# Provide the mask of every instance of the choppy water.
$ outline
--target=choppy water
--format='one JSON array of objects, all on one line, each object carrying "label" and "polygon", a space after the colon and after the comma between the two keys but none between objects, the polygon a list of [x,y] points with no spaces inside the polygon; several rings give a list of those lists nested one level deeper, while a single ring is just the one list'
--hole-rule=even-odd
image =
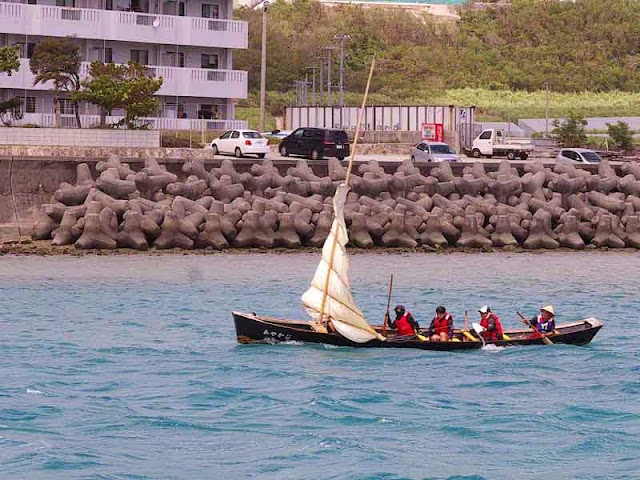
[{"label": "choppy water", "polygon": [[369,318],[381,318],[385,305],[388,273],[396,273],[394,301],[403,303],[424,323],[437,304],[446,304],[460,322],[464,311],[489,303],[508,326],[516,326],[515,310],[533,314],[537,306],[553,302],[562,321],[592,314],[606,324],[590,346],[519,347],[459,353],[347,349],[305,345],[237,346],[229,311],[237,309],[289,316],[303,315],[297,302],[316,265],[317,255],[225,255],[215,256],[0,258],[0,478],[39,479],[445,479],[636,479],[640,477],[640,295],[640,257],[636,254],[552,253],[548,254],[355,255],[352,262],[354,295]]}]

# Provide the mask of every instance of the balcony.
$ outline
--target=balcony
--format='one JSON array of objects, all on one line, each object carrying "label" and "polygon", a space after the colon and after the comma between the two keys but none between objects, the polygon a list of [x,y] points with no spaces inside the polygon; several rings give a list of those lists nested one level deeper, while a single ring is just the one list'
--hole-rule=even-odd
[{"label": "balcony", "polygon": [[[156,95],[187,97],[236,98],[247,98],[247,72],[235,70],[216,70],[178,67],[148,66],[149,75],[158,78],[163,77],[163,84]],[[34,76],[30,69],[28,59],[20,59],[20,70],[9,76],[4,73],[0,73],[0,88],[27,90],[52,90],[52,85],[48,83],[34,86]],[[81,79],[88,76],[90,63],[82,62],[80,72]]]},{"label": "balcony", "polygon": [[[161,117],[149,117],[137,120],[141,126],[144,125],[151,129],[168,130],[194,130],[198,131],[209,130],[215,131],[237,129],[248,129],[248,124],[246,120],[207,119],[184,119]],[[51,128],[55,127],[55,115],[52,113],[26,113],[21,120],[14,123],[15,126],[28,125],[36,125]],[[80,115],[81,123],[84,129],[99,125],[100,119],[99,115]],[[77,128],[75,115],[67,115],[61,115],[61,124],[62,128]],[[123,116],[108,116],[105,121],[109,124],[114,124],[123,119]]]},{"label": "balcony", "polygon": [[246,22],[239,21],[165,15],[161,15],[92,9],[84,9],[0,2],[0,31],[4,33],[59,37],[74,36],[79,38],[192,46],[200,46],[226,48],[248,48],[248,27]]}]

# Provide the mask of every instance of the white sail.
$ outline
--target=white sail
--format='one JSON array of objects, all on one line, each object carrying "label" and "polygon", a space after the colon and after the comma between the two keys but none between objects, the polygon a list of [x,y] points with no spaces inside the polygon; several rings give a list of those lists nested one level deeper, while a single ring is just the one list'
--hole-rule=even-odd
[{"label": "white sail", "polygon": [[331,230],[324,244],[322,251],[322,258],[317,268],[310,287],[302,296],[302,302],[307,311],[316,321],[320,322],[324,319],[330,318],[333,325],[340,334],[357,343],[363,343],[377,338],[384,340],[366,321],[362,313],[355,303],[350,291],[350,285],[348,273],[349,263],[346,252],[346,245],[348,241],[348,235],[344,217],[344,207],[348,190],[346,184],[340,184],[333,199],[334,213],[334,219]]}]

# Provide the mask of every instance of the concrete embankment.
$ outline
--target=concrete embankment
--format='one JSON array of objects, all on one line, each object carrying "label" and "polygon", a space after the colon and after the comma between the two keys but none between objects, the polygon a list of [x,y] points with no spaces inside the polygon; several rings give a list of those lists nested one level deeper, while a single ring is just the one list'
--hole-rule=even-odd
[{"label": "concrete embankment", "polygon": [[[3,221],[16,217],[24,230],[37,213],[32,236],[38,240],[51,238],[54,246],[74,245],[78,249],[151,248],[164,249],[282,247],[286,248],[319,247],[327,236],[332,221],[332,199],[336,186],[345,178],[346,168],[337,160],[310,162],[235,161],[227,160],[158,161],[150,158],[125,163],[115,156],[106,161],[36,160],[3,159],[1,166],[6,180],[1,189]],[[640,165],[624,164],[617,172],[606,161],[590,171],[569,165],[546,167],[540,163],[455,165],[445,164],[416,166],[408,162],[385,165],[372,161],[357,165],[344,211],[352,244],[359,247],[415,248],[421,245],[431,248],[457,247],[490,249],[494,247],[531,248],[640,247]]]}]

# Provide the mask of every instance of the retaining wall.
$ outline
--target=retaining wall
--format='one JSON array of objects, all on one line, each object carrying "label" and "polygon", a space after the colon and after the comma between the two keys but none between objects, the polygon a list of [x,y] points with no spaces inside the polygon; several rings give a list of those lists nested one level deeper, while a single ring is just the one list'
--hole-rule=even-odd
[{"label": "retaining wall", "polygon": [[122,147],[142,147],[151,148],[160,146],[160,131],[146,130],[85,129],[28,128],[11,127],[13,128],[0,128],[0,145],[19,145],[68,146],[72,147],[83,146]]}]

